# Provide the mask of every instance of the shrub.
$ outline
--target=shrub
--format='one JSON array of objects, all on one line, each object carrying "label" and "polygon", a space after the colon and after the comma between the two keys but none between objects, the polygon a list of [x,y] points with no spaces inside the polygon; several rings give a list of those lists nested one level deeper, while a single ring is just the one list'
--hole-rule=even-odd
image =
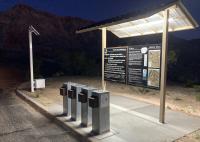
[{"label": "shrub", "polygon": [[200,92],[200,85],[194,85],[195,90],[198,92]]},{"label": "shrub", "polygon": [[200,93],[196,95],[196,100],[199,101],[200,101]]},{"label": "shrub", "polygon": [[187,80],[185,84],[185,87],[191,88],[194,87],[194,82],[190,80]]},{"label": "shrub", "polygon": [[181,98],[177,97],[176,96],[174,100],[178,101],[183,100]]}]

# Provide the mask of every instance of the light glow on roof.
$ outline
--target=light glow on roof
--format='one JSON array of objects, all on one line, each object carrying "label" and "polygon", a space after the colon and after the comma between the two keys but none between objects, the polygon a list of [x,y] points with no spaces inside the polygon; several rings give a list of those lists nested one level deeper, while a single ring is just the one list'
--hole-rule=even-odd
[{"label": "light glow on roof", "polygon": [[181,0],[174,0],[174,2],[166,4],[164,4],[161,6],[154,9],[150,9],[148,13],[148,11],[141,11],[137,13],[131,13],[124,15],[123,15],[102,21],[77,30],[76,33],[82,33],[97,30],[97,29],[101,30],[104,28],[116,35],[117,37],[122,38],[137,36],[141,36],[145,35],[162,33],[163,31],[164,22],[164,17],[163,15],[165,10],[169,10],[168,31],[171,32],[193,29],[199,27],[198,23],[196,21],[189,12],[183,4]]},{"label": "light glow on roof", "polygon": [[[164,20],[163,15],[163,11],[160,12],[155,14],[149,17],[137,20],[127,22],[115,25],[108,26],[107,29],[120,38],[124,38],[128,37],[139,36],[154,34],[161,33],[163,32],[163,24]],[[178,6],[175,5],[168,8],[169,10],[169,32],[171,32],[185,30],[191,29],[195,28],[193,24],[191,22],[187,17],[185,13],[183,12],[179,6]]]}]

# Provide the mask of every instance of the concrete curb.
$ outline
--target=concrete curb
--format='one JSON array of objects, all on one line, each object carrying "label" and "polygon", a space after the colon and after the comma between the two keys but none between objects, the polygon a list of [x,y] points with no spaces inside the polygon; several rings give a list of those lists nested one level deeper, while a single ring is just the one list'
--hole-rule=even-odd
[{"label": "concrete curb", "polygon": [[16,90],[16,95],[20,97],[20,98],[26,102],[36,110],[45,116],[49,119],[56,123],[56,124],[60,126],[64,129],[69,130],[71,131],[73,136],[77,139],[82,142],[94,142],[93,138],[89,138],[87,135],[85,135],[79,131],[75,130],[74,128],[69,125],[68,125],[63,121],[50,113],[46,110],[45,109],[42,105],[36,102],[36,101],[29,97],[19,90]]}]

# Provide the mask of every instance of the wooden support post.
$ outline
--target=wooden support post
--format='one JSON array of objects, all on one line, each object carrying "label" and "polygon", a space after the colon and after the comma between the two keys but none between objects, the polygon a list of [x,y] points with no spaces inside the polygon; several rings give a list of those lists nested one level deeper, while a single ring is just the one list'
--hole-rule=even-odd
[{"label": "wooden support post", "polygon": [[104,79],[104,48],[106,48],[107,36],[106,31],[107,33],[106,28],[102,28],[102,90],[106,90],[106,83]]},{"label": "wooden support post", "polygon": [[169,15],[169,11],[168,9],[163,12],[164,14],[163,30],[162,43],[162,55],[161,72],[160,89],[160,115],[159,120],[161,123],[165,123],[165,104],[166,92],[166,88],[167,72],[167,57],[168,53],[167,55],[168,47],[168,30],[169,22],[168,24]]}]

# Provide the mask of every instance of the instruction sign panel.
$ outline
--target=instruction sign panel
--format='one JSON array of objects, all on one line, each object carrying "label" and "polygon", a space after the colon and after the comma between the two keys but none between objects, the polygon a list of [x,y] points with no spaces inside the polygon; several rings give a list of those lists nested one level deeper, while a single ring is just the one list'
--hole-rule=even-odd
[{"label": "instruction sign panel", "polygon": [[127,71],[128,82],[126,82],[130,85],[142,86],[154,88],[159,88],[160,86],[160,63],[161,57],[160,59],[161,50],[161,46],[159,45],[141,45],[137,46],[130,46],[128,49],[128,73]]},{"label": "instruction sign panel", "polygon": [[124,47],[118,47],[106,48],[105,51],[105,80],[110,81],[112,81],[124,83],[130,85],[140,86],[158,89],[160,88],[160,78],[161,56],[161,46],[162,45],[159,44],[155,45],[139,45]]},{"label": "instruction sign panel", "polygon": [[137,85],[141,86],[142,85],[146,85],[147,75],[147,55],[148,49],[147,47],[137,46],[130,46],[128,49],[128,84],[133,85]]},{"label": "instruction sign panel", "polygon": [[126,83],[126,65],[127,59],[126,61],[127,55],[127,47],[116,47],[114,48],[106,48],[104,52],[105,52],[104,62],[105,70],[104,69],[105,80],[109,81],[113,81],[117,82]]}]

